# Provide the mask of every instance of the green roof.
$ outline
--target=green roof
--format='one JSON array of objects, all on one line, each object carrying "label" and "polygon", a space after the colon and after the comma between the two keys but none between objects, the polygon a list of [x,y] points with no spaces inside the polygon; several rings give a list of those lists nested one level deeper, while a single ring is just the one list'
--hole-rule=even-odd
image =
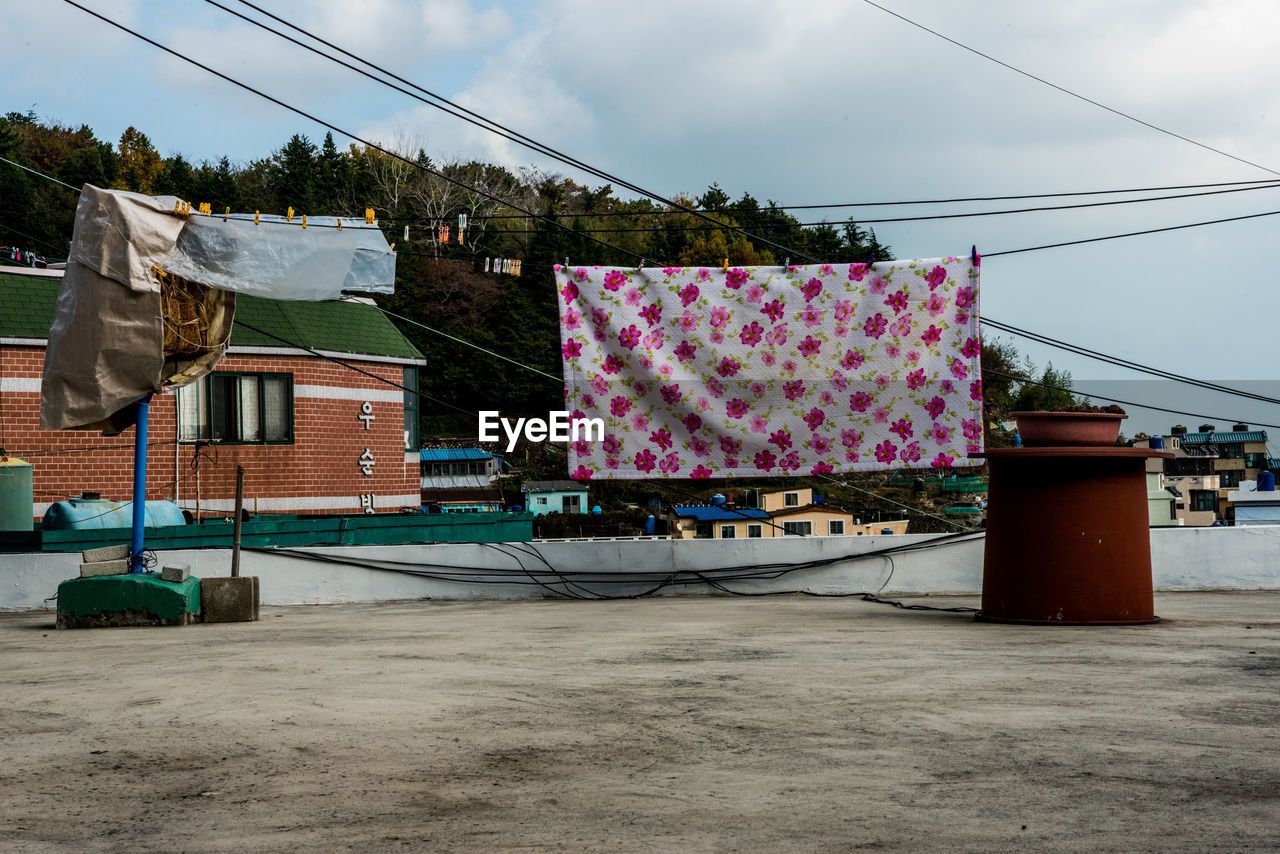
[{"label": "green roof", "polygon": [[[232,346],[277,347],[301,346],[320,350],[421,360],[424,356],[392,323],[386,316],[371,306],[349,302],[312,302],[272,300],[240,294],[237,298],[236,318],[231,341]],[[47,339],[61,278],[0,272],[0,337]]]},{"label": "green roof", "polygon": [[40,276],[11,274],[0,272],[0,328],[0,338],[18,338],[47,339],[51,323],[61,278]]}]

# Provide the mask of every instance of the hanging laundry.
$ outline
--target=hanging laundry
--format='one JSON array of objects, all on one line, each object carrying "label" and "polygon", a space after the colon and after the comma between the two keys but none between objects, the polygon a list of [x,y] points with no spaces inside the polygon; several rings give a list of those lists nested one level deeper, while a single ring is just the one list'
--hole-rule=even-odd
[{"label": "hanging laundry", "polygon": [[604,437],[573,442],[569,470],[573,478],[690,478],[818,475],[838,472],[973,465],[983,445],[978,307],[979,269],[969,257],[930,260],[788,267],[624,269],[563,266],[556,271],[567,409],[604,421]]}]

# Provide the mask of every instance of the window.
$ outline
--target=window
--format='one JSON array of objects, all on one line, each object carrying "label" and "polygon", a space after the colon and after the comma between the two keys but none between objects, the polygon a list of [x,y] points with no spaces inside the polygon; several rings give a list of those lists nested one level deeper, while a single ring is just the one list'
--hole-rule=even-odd
[{"label": "window", "polygon": [[799,493],[790,492],[788,493],[784,493],[784,506],[789,507],[794,507],[799,506]]},{"label": "window", "polygon": [[736,538],[736,525],[722,525],[720,528],[720,538]]},{"label": "window", "polygon": [[758,524],[749,524],[747,527],[747,538],[762,538],[762,525]]},{"label": "window", "polygon": [[783,521],[784,535],[791,535],[808,536],[812,534],[812,523],[809,521]]},{"label": "window", "polygon": [[293,442],[293,415],[292,376],[288,374],[244,373],[215,372],[178,390],[179,439],[184,442],[203,441],[217,441],[227,443],[254,443],[285,444]]},{"label": "window", "polygon": [[562,498],[562,512],[567,514],[580,513],[581,509],[582,496],[576,495],[567,495]]},{"label": "window", "polygon": [[712,528],[711,523],[698,521],[695,526],[695,538],[712,538]]},{"label": "window", "polygon": [[829,520],[828,525],[828,535],[833,536],[844,535],[844,520]]},{"label": "window", "polygon": [[1238,469],[1224,469],[1219,472],[1220,482],[1220,486],[1224,488],[1235,488],[1240,485],[1244,472]]},{"label": "window", "polygon": [[534,499],[536,505],[547,505],[547,498],[544,496],[539,496]]},{"label": "window", "polygon": [[403,383],[405,390],[403,394],[404,410],[404,434],[406,450],[417,450],[420,445],[418,394],[418,369],[414,367],[405,367],[403,373]]},{"label": "window", "polygon": [[1244,454],[1245,468],[1252,468],[1263,469],[1267,468],[1267,461],[1265,453],[1248,452]]},{"label": "window", "polygon": [[1216,492],[1212,490],[1190,490],[1190,497],[1191,509],[1195,511],[1216,511]]}]

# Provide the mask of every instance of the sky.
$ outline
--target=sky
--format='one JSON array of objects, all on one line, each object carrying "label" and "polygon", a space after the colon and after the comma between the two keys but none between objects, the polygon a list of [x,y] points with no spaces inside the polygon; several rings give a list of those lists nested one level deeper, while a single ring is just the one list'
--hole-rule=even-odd
[{"label": "sky", "polygon": [[[1280,30],[1280,6],[1266,0],[1078,0],[1064,5],[1016,0],[877,0],[883,6],[999,60],[1162,128],[1259,165],[1248,165],[1110,113],[972,54],[860,0],[525,0],[516,3],[457,0],[254,0],[262,8],[529,136],[662,195],[699,194],[714,181],[729,193],[787,204],[862,202],[1112,189],[1273,178],[1280,169],[1280,99],[1272,34]],[[1154,235],[988,258],[982,266],[982,314],[995,320],[1173,372],[1280,396],[1271,311],[1275,216]],[[321,140],[327,129],[169,56],[61,1],[0,0],[7,36],[0,67],[0,110],[34,111],[41,119],[88,126],[112,142],[131,124],[146,132],[162,154],[240,162],[268,156],[296,132]],[[347,131],[379,142],[422,147],[438,158],[475,158],[544,168],[594,186],[601,183],[324,61],[201,0],[76,0],[81,4]],[[872,226],[900,259],[1001,251],[1280,209],[1279,188],[1134,205]],[[1023,354],[1071,373],[1077,389],[1204,414],[1220,428],[1236,421],[1280,425],[1280,406],[1189,390],[1006,335]],[[1034,206],[1008,202],[830,210],[833,221]],[[1144,413],[1131,407],[1127,433],[1207,422],[1191,416]],[[246,15],[257,14],[238,0],[218,1]]]}]

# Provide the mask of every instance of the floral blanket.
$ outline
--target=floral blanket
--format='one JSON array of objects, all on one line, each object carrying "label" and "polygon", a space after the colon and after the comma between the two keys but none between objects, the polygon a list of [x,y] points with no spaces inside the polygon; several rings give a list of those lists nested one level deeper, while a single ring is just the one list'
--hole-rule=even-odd
[{"label": "floral blanket", "polygon": [[568,470],[573,478],[695,478],[750,477],[973,465],[970,455],[983,450],[979,323],[979,269],[968,257],[943,259],[782,267],[642,269],[556,266],[566,397],[572,419],[602,419],[604,436],[573,442]]}]

